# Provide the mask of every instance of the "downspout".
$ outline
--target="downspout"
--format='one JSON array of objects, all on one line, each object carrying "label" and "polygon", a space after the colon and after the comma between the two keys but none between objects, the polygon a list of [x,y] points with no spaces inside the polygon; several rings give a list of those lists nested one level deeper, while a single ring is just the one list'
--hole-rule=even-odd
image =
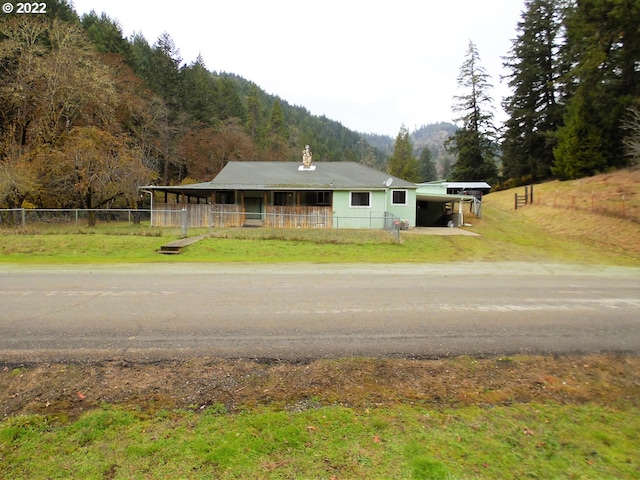
[{"label": "downspout", "polygon": [[153,192],[148,190],[142,190],[143,193],[147,193],[150,194],[150,219],[150,227],[153,227]]}]

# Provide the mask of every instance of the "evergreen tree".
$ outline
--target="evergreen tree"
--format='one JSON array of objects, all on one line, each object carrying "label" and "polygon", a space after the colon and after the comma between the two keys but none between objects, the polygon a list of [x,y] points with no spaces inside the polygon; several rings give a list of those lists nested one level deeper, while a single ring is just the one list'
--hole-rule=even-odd
[{"label": "evergreen tree", "polygon": [[180,71],[181,79],[180,85],[181,87],[180,98],[181,108],[187,113],[196,121],[206,126],[211,126],[218,116],[216,106],[216,81],[211,73],[206,69],[202,58],[199,55],[195,62]]},{"label": "evergreen tree", "polygon": [[146,82],[150,75],[150,68],[152,52],[152,48],[144,36],[140,33],[134,33],[130,41],[130,45],[132,60],[132,67],[137,75]]},{"label": "evergreen tree", "polygon": [[418,182],[420,179],[420,172],[418,163],[412,152],[413,148],[409,138],[409,132],[403,124],[395,141],[393,153],[389,161],[387,173],[411,182]]},{"label": "evergreen tree", "polygon": [[[47,0],[47,18],[56,18],[69,23],[75,24],[79,22],[79,19],[77,14],[73,7],[73,2],[70,0]],[[6,15],[2,15],[1,18]]]},{"label": "evergreen tree", "polygon": [[563,73],[559,65],[559,52],[565,0],[527,0],[521,22],[518,23],[518,37],[513,41],[509,56],[506,58],[505,67],[511,71],[507,78],[513,94],[505,99],[503,106],[509,117],[505,124],[505,132],[502,145],[503,175],[508,178],[537,180],[549,177],[554,159],[553,152],[553,135],[562,121],[562,106],[558,102],[559,77]]},{"label": "evergreen tree", "polygon": [[432,154],[429,148],[425,147],[420,153],[419,159],[420,175],[420,182],[426,182],[433,181],[437,179],[437,173],[436,166],[432,158]]},{"label": "evergreen tree", "polygon": [[448,139],[446,144],[449,151],[457,156],[457,160],[453,168],[452,179],[465,181],[476,180],[483,180],[490,181],[496,178],[497,172],[494,160],[496,147],[495,138],[495,128],[493,124],[493,115],[490,110],[491,102],[488,91],[491,87],[489,76],[480,64],[480,59],[476,46],[470,41],[466,57],[457,80],[459,86],[467,91],[464,95],[454,97],[455,102],[453,110],[462,114],[456,121],[461,121],[463,125],[453,136]]},{"label": "evergreen tree", "polygon": [[257,143],[259,143],[259,130],[262,116],[261,113],[261,106],[257,86],[252,83],[246,100],[247,106],[247,120],[246,124],[250,137]]},{"label": "evergreen tree", "polygon": [[216,115],[219,120],[226,120],[232,118],[236,118],[244,121],[247,116],[247,110],[240,97],[237,89],[234,83],[230,79],[222,77],[216,81]]},{"label": "evergreen tree", "polygon": [[286,160],[288,153],[288,130],[281,104],[278,98],[276,99],[271,110],[268,124],[267,143],[269,158],[275,160]]},{"label": "evergreen tree", "polygon": [[115,53],[123,56],[131,67],[134,64],[130,44],[124,37],[120,26],[117,21],[113,20],[104,13],[99,16],[93,10],[88,14],[84,15],[81,20],[82,25],[91,41],[100,53]]},{"label": "evergreen tree", "polygon": [[180,88],[180,65],[182,61],[179,51],[170,35],[165,32],[158,39],[151,52],[148,70],[145,80],[152,90],[166,101],[172,114],[176,115],[178,111]]},{"label": "evergreen tree", "polygon": [[561,179],[577,178],[594,174],[610,168],[618,168],[628,163],[623,144],[624,130],[621,126],[625,113],[635,99],[640,98],[640,70],[637,65],[640,54],[640,5],[637,1],[623,0],[585,0],[578,1],[567,22],[567,47],[564,51],[565,62],[572,65],[566,88],[570,96],[563,125],[557,132],[558,147],[554,150],[555,162],[552,172]]}]

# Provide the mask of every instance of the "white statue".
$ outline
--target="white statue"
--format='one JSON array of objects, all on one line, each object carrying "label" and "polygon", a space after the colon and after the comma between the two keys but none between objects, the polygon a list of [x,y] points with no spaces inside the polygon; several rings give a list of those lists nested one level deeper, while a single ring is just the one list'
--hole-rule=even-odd
[{"label": "white statue", "polygon": [[312,160],[312,153],[311,153],[309,145],[306,145],[305,148],[302,153],[302,162],[305,168],[309,168],[311,166]]}]

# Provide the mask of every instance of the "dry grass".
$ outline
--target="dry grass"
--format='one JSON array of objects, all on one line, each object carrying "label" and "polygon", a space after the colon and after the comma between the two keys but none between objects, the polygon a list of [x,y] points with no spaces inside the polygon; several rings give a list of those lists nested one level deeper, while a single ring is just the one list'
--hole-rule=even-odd
[{"label": "dry grass", "polygon": [[534,203],[514,210],[514,194],[524,195],[524,187],[493,193],[486,197],[486,203],[494,208],[512,213],[526,222],[530,222],[546,233],[597,245],[604,249],[615,251],[640,252],[640,182],[640,168],[624,170],[568,182],[553,181],[534,186]]},{"label": "dry grass", "polygon": [[604,406],[628,405],[639,406],[640,390],[637,373],[640,366],[640,357],[620,355],[587,355],[554,358],[541,356],[485,359],[466,357],[430,360],[362,358],[312,361],[308,363],[268,362],[198,358],[183,360],[173,360],[145,365],[114,361],[91,364],[41,364],[14,369],[6,367],[0,374],[0,410],[3,416],[34,413],[49,415],[63,414],[73,417],[106,403],[148,410],[183,408],[199,409],[202,405],[223,404],[230,411],[268,405],[294,411],[322,405],[339,405],[361,408],[406,404],[427,406],[431,408],[451,408],[474,405],[508,405],[512,403],[553,402],[564,404],[580,404],[588,402]]}]

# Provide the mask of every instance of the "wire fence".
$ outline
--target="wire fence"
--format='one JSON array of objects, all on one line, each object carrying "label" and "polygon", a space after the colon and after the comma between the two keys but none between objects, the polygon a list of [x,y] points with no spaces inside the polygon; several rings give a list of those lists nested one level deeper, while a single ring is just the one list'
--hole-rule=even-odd
[{"label": "wire fence", "polygon": [[616,194],[606,193],[578,191],[570,193],[556,191],[552,192],[546,191],[542,192],[538,189],[534,192],[533,186],[524,189],[524,195],[515,194],[515,209],[528,205],[542,206],[554,208],[588,212],[605,216],[627,219],[633,221],[640,221],[640,197],[623,193]]},{"label": "wire fence", "polygon": [[17,228],[44,233],[69,232],[77,231],[87,228],[96,228],[107,233],[122,234],[136,233],[142,230],[161,230],[169,235],[188,236],[189,232],[234,227],[260,227],[264,229],[333,229],[338,236],[341,231],[354,230],[387,230],[399,243],[401,230],[408,228],[409,223],[391,212],[384,212],[362,216],[341,216],[331,215],[329,219],[325,218],[320,222],[317,215],[311,215],[276,213],[265,213],[242,216],[243,221],[237,223],[238,213],[216,211],[212,209],[194,211],[190,209],[152,210],[140,209],[26,209],[0,209],[0,229]]}]

